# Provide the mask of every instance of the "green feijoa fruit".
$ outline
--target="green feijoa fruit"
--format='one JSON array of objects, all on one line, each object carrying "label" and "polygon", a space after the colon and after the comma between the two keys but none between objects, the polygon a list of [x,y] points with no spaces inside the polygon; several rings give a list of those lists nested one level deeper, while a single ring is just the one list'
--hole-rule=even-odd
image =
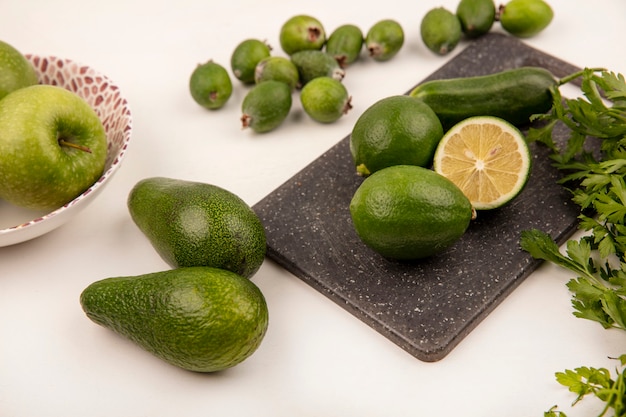
[{"label": "green feijoa fruit", "polygon": [[254,75],[254,81],[258,84],[264,81],[273,80],[284,82],[293,90],[299,85],[299,74],[298,70],[294,64],[290,59],[280,56],[271,56],[260,60],[256,67]]},{"label": "green feijoa fruit", "polygon": [[326,43],[325,49],[327,53],[334,57],[342,68],[346,68],[350,64],[357,60],[363,48],[364,41],[364,37],[360,28],[352,24],[346,24],[338,27],[330,34]]},{"label": "green feijoa fruit", "polygon": [[323,51],[317,50],[304,50],[292,54],[290,59],[298,70],[301,87],[305,85],[314,78],[326,76],[339,80],[343,79],[345,75],[345,70],[341,68],[338,61],[331,55]]},{"label": "green feijoa fruit", "polygon": [[457,7],[456,14],[460,22],[463,33],[470,38],[475,38],[487,33],[490,31],[495,21],[496,11],[494,0],[461,0]]},{"label": "green feijoa fruit", "polygon": [[553,18],[554,14],[552,9],[549,4],[542,0],[512,0],[501,6],[499,10],[499,20],[503,29],[515,36],[523,38],[531,37],[541,32],[549,25]]},{"label": "green feijoa fruit", "polygon": [[255,69],[258,63],[263,59],[270,56],[271,52],[271,47],[266,43],[257,39],[246,39],[237,45],[232,54],[230,63],[232,72],[237,79],[246,84],[251,84],[255,82]]},{"label": "green feijoa fruit", "polygon": [[0,99],[11,92],[21,88],[37,84],[38,82],[38,77],[34,68],[24,55],[14,47],[6,42],[0,41]]},{"label": "green feijoa fruit", "polygon": [[125,337],[171,365],[194,372],[214,372],[230,368],[240,363],[254,353],[260,345],[266,333],[269,315],[266,301],[260,289],[250,280],[229,271],[211,267],[187,267],[134,276],[124,276],[107,278],[94,282],[84,289],[80,296],[80,304],[87,317],[95,323]]},{"label": "green feijoa fruit", "polygon": [[433,52],[440,55],[445,55],[452,51],[457,45],[462,35],[462,31],[461,24],[458,17],[450,11],[442,7],[438,7],[431,10],[425,14],[421,22],[420,31],[422,39],[427,48]]},{"label": "green feijoa fruit", "polygon": [[387,61],[396,55],[400,50],[404,43],[404,32],[402,27],[397,21],[390,19],[385,19],[377,22],[369,29],[365,37],[365,47],[367,48],[370,57],[377,61]]},{"label": "green feijoa fruit", "polygon": [[322,123],[331,123],[337,120],[345,114],[352,108],[351,103],[351,99],[346,88],[341,81],[328,77],[317,77],[306,84],[302,89],[300,96],[301,101],[304,111],[313,119]]},{"label": "green feijoa fruit", "polygon": [[200,64],[195,68],[190,77],[189,86],[190,92],[194,101],[203,107],[211,110],[220,108],[224,106],[232,94],[233,86],[229,75],[226,69],[221,65],[211,60],[203,64]]},{"label": "green feijoa fruit", "polygon": [[326,34],[323,26],[319,20],[309,15],[296,15],[287,20],[281,27],[279,35],[279,42],[284,52],[289,55],[301,50],[318,50],[322,49],[326,41]]},{"label": "green feijoa fruit", "polygon": [[263,133],[277,128],[287,117],[292,105],[292,92],[290,88],[286,83],[274,80],[268,80],[255,85],[246,95],[242,103],[242,113],[241,120],[243,128],[249,128],[258,133]]},{"label": "green feijoa fruit", "polygon": [[209,183],[161,177],[151,177],[137,182],[130,192],[127,201],[128,209],[132,219],[166,263],[174,268],[197,266],[205,266],[225,269],[249,278],[260,268],[265,256],[266,241],[264,229],[260,220],[253,210],[240,197],[225,189]]}]

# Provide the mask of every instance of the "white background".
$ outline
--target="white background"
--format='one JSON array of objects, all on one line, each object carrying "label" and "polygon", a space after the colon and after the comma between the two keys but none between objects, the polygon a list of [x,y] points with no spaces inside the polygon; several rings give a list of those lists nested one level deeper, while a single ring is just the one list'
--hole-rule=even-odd
[{"label": "white background", "polygon": [[[172,367],[111,332],[88,321],[77,302],[80,292],[93,281],[112,276],[142,274],[168,268],[130,220],[125,203],[130,188],[140,179],[156,175],[208,182],[227,188],[253,205],[349,133],[357,117],[377,99],[405,92],[468,45],[464,40],[450,56],[438,57],[426,50],[419,35],[420,18],[431,8],[442,5],[455,10],[456,0],[392,1],[284,1],[119,0],[4,0],[0,5],[0,38],[24,52],[69,58],[94,67],[116,81],[131,104],[134,122],[132,143],[122,167],[97,200],[66,225],[33,241],[0,249],[0,417],[111,417],[235,416],[276,417],[333,417],[480,416],[537,417],[557,403],[570,416],[597,416],[601,405],[592,398],[570,409],[574,396],[555,382],[554,372],[585,365],[614,367],[613,357],[626,352],[626,333],[601,329],[601,325],[573,317],[566,283],[572,274],[546,264],[531,276],[443,360],[430,364],[416,359],[268,259],[253,279],[266,296],[270,311],[270,328],[259,350],[241,365],[219,374],[195,374]],[[391,17],[402,24],[407,39],[400,53],[390,62],[380,63],[365,59],[349,68],[344,82],[353,97],[353,111],[332,125],[320,125],[304,116],[296,99],[291,117],[276,131],[260,136],[239,128],[240,104],[247,89],[235,82],[234,94],[225,108],[211,113],[194,104],[188,92],[188,78],[196,64],[211,59],[228,66],[231,52],[241,40],[251,37],[266,39],[280,56],[279,27],[291,16],[304,13],[317,17],[329,31],[343,23],[354,23],[365,31],[378,20]],[[622,0],[551,0],[556,18],[543,33],[525,42],[578,66],[603,67],[626,73],[626,2]]]}]

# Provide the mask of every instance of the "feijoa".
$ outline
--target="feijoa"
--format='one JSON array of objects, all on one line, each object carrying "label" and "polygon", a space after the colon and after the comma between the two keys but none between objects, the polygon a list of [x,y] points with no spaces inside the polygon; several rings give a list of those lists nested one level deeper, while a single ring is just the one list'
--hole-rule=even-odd
[{"label": "feijoa", "polygon": [[317,77],[306,84],[302,89],[300,96],[301,101],[304,111],[313,119],[322,123],[331,123],[337,120],[345,114],[352,108],[351,103],[351,99],[346,88],[342,82],[330,77]]},{"label": "feijoa", "polygon": [[350,64],[357,60],[363,48],[364,38],[362,31],[358,26],[351,24],[345,24],[336,28],[329,36],[325,47],[327,53],[334,57],[342,68],[346,68]]},{"label": "feijoa", "polygon": [[301,50],[310,50],[308,49],[318,50],[322,49],[326,41],[326,34],[323,26],[319,20],[309,15],[296,15],[287,20],[282,26],[280,30],[279,37],[280,44],[284,52],[289,55]]},{"label": "feijoa", "polygon": [[424,16],[421,22],[420,31],[422,39],[427,48],[433,52],[440,55],[445,55],[452,51],[457,45],[460,40],[462,33],[461,23],[456,15],[444,7],[437,7],[428,11]]},{"label": "feijoa", "polygon": [[365,39],[365,45],[369,53],[370,57],[377,61],[387,61],[396,55],[400,50],[404,42],[404,32],[402,27],[397,21],[390,19],[385,19],[377,22],[368,30]]},{"label": "feijoa", "polygon": [[301,86],[305,85],[314,78],[325,76],[339,80],[343,79],[345,72],[340,66],[337,60],[331,55],[323,51],[317,50],[303,50],[292,54],[290,59],[298,70]]},{"label": "feijoa", "polygon": [[460,22],[463,33],[470,38],[475,38],[487,33],[490,31],[495,20],[496,10],[494,0],[460,0],[456,10],[456,14]]},{"label": "feijoa", "polygon": [[273,80],[284,82],[293,90],[299,85],[299,73],[297,68],[291,60],[285,57],[279,56],[271,56],[261,60],[257,65],[255,70],[254,79],[257,84],[264,81]]},{"label": "feijoa", "polygon": [[229,75],[226,69],[221,65],[209,59],[206,63],[200,64],[194,69],[190,78],[189,85],[190,92],[194,101],[203,107],[211,110],[220,108],[224,106],[232,94],[233,86]]},{"label": "feijoa", "polygon": [[267,43],[257,39],[246,39],[237,45],[231,56],[231,69],[235,77],[242,82],[247,84],[251,84],[255,82],[254,78],[256,65],[263,59],[270,56],[271,52],[271,48]]},{"label": "feijoa", "polygon": [[549,25],[553,18],[554,14],[552,9],[549,4],[542,0],[512,0],[501,6],[499,10],[499,20],[501,25],[504,30],[515,36],[523,38],[531,37],[542,31]]},{"label": "feijoa", "polygon": [[241,120],[243,128],[249,128],[258,133],[263,133],[277,128],[287,117],[292,104],[292,92],[290,87],[286,83],[274,80],[268,80],[255,85],[246,95],[242,103],[242,113]]}]

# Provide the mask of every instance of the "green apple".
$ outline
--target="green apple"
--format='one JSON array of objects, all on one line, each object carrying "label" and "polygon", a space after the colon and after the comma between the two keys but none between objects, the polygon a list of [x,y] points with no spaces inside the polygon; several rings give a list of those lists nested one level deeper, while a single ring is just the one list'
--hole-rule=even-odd
[{"label": "green apple", "polygon": [[74,199],[99,179],[104,169],[108,146],[104,127],[98,116],[88,103],[75,93],[54,85],[34,85],[14,91],[0,100],[0,197],[17,206],[35,209],[55,209]]},{"label": "green apple", "polygon": [[0,41],[0,100],[9,93],[18,89],[38,83],[38,76],[32,64],[15,48],[6,42]]}]

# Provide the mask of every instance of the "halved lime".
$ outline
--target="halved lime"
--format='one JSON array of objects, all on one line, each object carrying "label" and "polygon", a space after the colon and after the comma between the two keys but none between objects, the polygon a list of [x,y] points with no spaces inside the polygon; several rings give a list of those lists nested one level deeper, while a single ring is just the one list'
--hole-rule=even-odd
[{"label": "halved lime", "polygon": [[518,195],[524,187],[530,174],[531,166],[531,158],[529,149],[524,136],[516,127],[502,119],[490,116],[478,116],[466,119],[453,126],[444,136],[438,145],[434,155],[433,167],[436,172],[449,179],[459,187],[468,198],[475,210],[491,210],[505,205]]}]

